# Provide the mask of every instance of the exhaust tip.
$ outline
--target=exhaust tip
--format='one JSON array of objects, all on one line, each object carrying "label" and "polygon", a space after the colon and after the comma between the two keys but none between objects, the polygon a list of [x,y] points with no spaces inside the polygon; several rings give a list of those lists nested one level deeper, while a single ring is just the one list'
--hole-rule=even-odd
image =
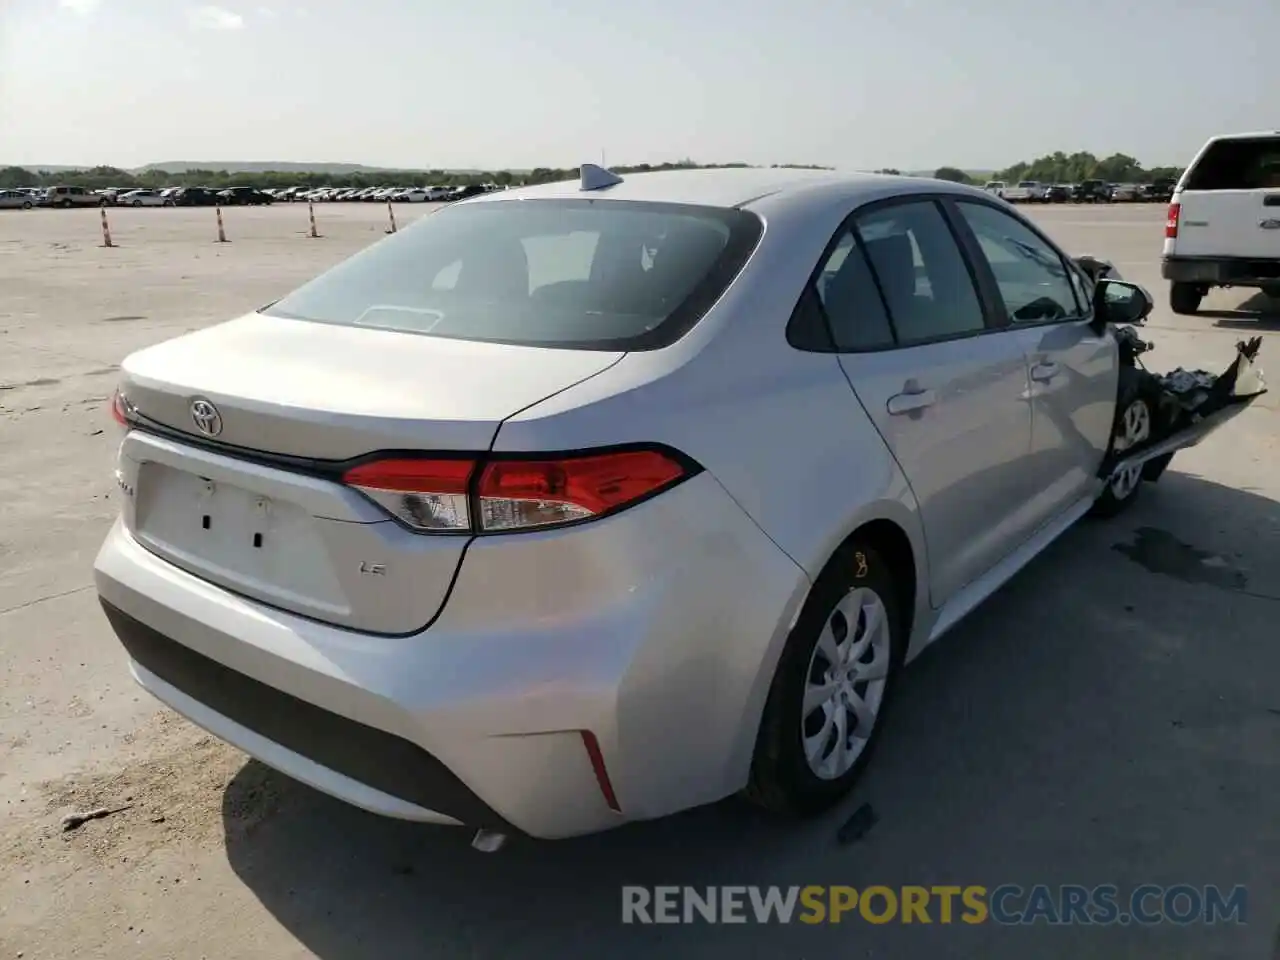
[{"label": "exhaust tip", "polygon": [[481,829],[476,832],[471,844],[473,849],[486,853],[494,853],[500,851],[507,841],[507,835],[494,831]]}]

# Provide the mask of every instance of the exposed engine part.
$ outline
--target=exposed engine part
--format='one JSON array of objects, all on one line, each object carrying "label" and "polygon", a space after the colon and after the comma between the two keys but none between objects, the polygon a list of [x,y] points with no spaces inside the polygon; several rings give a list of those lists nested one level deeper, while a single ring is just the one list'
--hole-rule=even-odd
[{"label": "exposed engine part", "polygon": [[1113,334],[1117,342],[1122,365],[1134,366],[1138,357],[1153,350],[1155,344],[1141,339],[1134,328],[1130,326],[1113,327]]}]

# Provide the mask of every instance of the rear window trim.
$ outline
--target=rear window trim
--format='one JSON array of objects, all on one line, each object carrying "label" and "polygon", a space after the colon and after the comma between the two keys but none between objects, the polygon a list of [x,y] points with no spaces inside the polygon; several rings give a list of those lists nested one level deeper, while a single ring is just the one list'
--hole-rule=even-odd
[{"label": "rear window trim", "polygon": [[[719,220],[728,230],[728,238],[724,248],[710,269],[687,296],[655,327],[632,337],[557,341],[514,338],[480,337],[388,327],[375,328],[398,333],[442,339],[530,347],[623,353],[652,351],[671,346],[695,327],[738,279],[757,248],[764,233],[764,221],[753,211],[741,208],[687,203],[596,198],[502,198],[481,202],[539,204],[569,210],[598,209],[642,210],[650,213],[708,217]],[[259,314],[277,319],[351,327],[349,323],[299,316],[275,309],[276,302],[257,309]],[[463,202],[433,216],[457,215],[457,211],[478,205]]]}]

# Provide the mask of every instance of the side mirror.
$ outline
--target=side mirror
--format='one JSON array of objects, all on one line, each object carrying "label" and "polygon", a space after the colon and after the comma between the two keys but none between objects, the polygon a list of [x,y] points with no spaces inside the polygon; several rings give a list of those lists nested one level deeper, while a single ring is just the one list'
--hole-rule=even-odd
[{"label": "side mirror", "polygon": [[1154,302],[1150,294],[1139,285],[1124,281],[1104,278],[1097,281],[1094,290],[1094,304],[1095,320],[1099,325],[1106,324],[1124,325],[1141,323],[1151,312],[1154,306]]}]

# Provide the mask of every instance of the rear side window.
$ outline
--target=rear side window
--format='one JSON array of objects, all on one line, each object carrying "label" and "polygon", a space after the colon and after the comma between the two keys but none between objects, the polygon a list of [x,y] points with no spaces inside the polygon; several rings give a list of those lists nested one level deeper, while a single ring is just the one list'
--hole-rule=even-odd
[{"label": "rear side window", "polygon": [[1188,175],[1184,189],[1198,191],[1280,189],[1280,137],[1217,140],[1210,144]]},{"label": "rear side window", "polygon": [[580,349],[635,350],[665,347],[693,326],[733,281],[757,244],[763,227],[756,215],[742,210],[675,204],[573,199],[482,202],[457,205],[423,219],[341,264],[263,310],[267,315],[345,325],[373,327],[450,338]]},{"label": "rear side window", "polygon": [[856,229],[901,345],[944,339],[981,332],[986,328],[984,314],[973,280],[956,240],[937,205],[931,201],[918,201],[882,207],[856,217]]},{"label": "rear side window", "polygon": [[846,230],[823,265],[815,283],[817,294],[830,326],[832,339],[837,350],[863,350],[881,348],[894,345],[894,335],[888,315],[865,254],[852,230]]}]

